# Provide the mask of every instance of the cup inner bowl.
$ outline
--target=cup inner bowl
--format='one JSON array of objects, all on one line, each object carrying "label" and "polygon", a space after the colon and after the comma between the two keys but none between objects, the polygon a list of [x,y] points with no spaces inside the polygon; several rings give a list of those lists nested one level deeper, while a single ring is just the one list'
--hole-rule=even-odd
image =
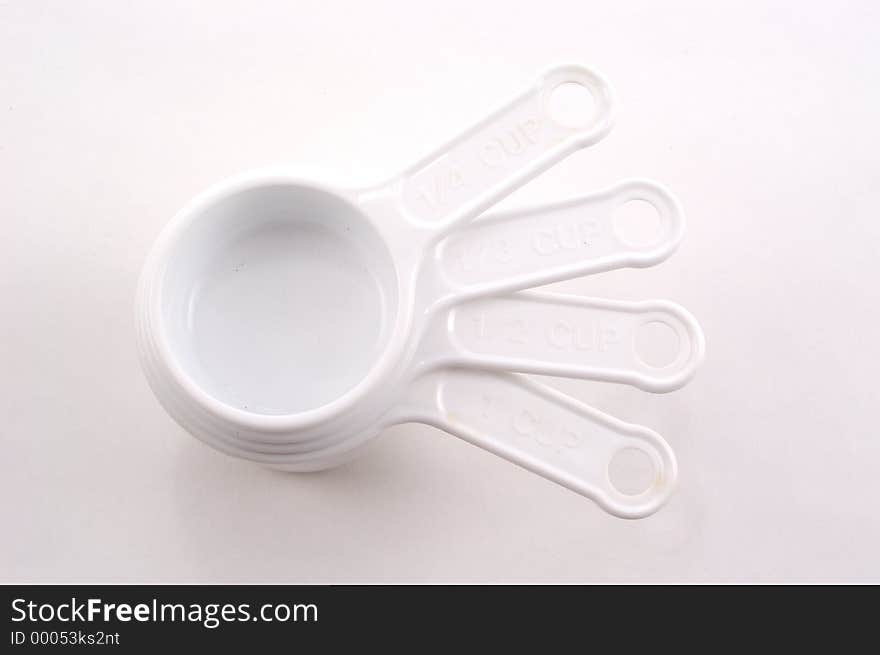
[{"label": "cup inner bowl", "polygon": [[398,308],[395,265],[384,242],[365,215],[341,196],[303,184],[269,182],[219,195],[194,210],[170,252],[161,287],[161,311],[163,328],[173,355],[191,381],[216,400],[245,412],[269,415],[289,415],[323,406],[355,387],[374,366],[387,344]]}]

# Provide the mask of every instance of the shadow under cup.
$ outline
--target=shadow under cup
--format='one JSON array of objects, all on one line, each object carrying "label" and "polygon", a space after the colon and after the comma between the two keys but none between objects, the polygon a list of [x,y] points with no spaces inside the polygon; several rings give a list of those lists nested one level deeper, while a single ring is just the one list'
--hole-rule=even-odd
[{"label": "shadow under cup", "polygon": [[213,194],[190,210],[176,240],[171,246],[161,286],[161,320],[170,351],[185,375],[213,399],[244,412],[267,415],[287,415],[324,406],[354,388],[371,370],[387,345],[397,311],[397,280],[393,261],[382,238],[362,212],[338,195],[300,183],[268,181]]}]

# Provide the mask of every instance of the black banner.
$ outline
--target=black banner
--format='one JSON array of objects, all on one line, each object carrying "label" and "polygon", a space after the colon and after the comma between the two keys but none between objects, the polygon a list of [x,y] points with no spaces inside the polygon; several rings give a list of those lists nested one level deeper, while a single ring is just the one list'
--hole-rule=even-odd
[{"label": "black banner", "polygon": [[[524,639],[568,638],[596,644],[591,634],[618,635],[626,640],[677,630],[704,629],[713,621],[730,621],[741,630],[779,629],[787,625],[815,628],[827,624],[831,610],[841,607],[840,587],[583,587],[277,586],[159,586],[3,586],[6,621],[3,653],[28,649],[99,648],[121,652],[186,647],[322,646],[350,645],[352,639],[363,640],[364,648],[407,639],[407,635],[418,634],[420,642],[453,644],[478,634],[489,639],[518,642]],[[860,615],[876,617],[876,588],[854,587],[846,591],[874,593],[853,604],[857,609],[848,616],[856,626]]]}]

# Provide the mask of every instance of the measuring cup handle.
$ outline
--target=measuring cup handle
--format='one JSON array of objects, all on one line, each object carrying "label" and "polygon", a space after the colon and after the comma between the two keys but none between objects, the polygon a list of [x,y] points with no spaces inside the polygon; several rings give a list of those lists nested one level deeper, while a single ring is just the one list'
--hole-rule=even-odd
[{"label": "measuring cup handle", "polygon": [[624,383],[652,392],[666,392],[680,387],[690,380],[703,359],[705,346],[702,331],[693,316],[680,306],[666,301],[628,302],[545,293],[521,292],[505,296],[481,299],[457,305],[433,325],[423,342],[424,362],[429,368],[454,365],[485,369],[570,377]]},{"label": "measuring cup handle", "polygon": [[[612,126],[612,90],[599,74],[581,65],[564,65],[547,70],[531,88],[512,98],[462,134],[409,168],[392,184],[404,217],[416,226],[442,233],[473,218],[524,183],[577,149],[594,144],[606,135]],[[582,87],[592,96],[593,109],[574,127],[561,122],[551,112],[551,96],[559,86],[570,83]]]},{"label": "measuring cup handle", "polygon": [[[523,289],[622,267],[644,267],[656,264],[668,258],[678,247],[685,230],[683,211],[676,198],[662,185],[648,180],[629,180],[604,190],[554,204],[487,216],[476,223],[451,234],[438,244],[434,260],[439,286],[446,291],[439,304],[447,304],[485,295]],[[635,202],[648,203],[647,211],[632,216],[623,209]]]},{"label": "measuring cup handle", "polygon": [[[676,482],[677,466],[673,452],[660,436],[647,428],[623,422],[575,400],[555,390],[517,375],[455,369],[447,369],[426,375],[411,388],[408,413],[400,416],[400,421],[413,421],[431,424],[589,498],[614,515],[625,518],[639,518],[653,513],[666,502]],[[612,484],[609,468],[617,453],[633,448],[648,456],[654,470],[653,479],[642,492],[632,495],[622,492]]]}]

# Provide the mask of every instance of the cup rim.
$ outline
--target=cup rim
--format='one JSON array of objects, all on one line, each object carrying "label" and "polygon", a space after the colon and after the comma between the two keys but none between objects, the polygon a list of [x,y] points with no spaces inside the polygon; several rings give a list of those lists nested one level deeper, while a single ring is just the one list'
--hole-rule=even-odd
[{"label": "cup rim", "polygon": [[[284,435],[309,428],[336,418],[352,409],[390,373],[406,343],[405,330],[413,304],[404,296],[397,262],[390,247],[388,253],[397,282],[398,301],[384,345],[365,375],[354,386],[327,403],[305,410],[280,414],[263,414],[240,409],[218,399],[193,380],[173,352],[162,315],[163,278],[175,245],[195,218],[211,205],[227,197],[252,189],[274,185],[303,187],[332,195],[349,205],[353,211],[375,227],[375,222],[359,203],[358,192],[336,188],[278,169],[259,169],[238,174],[214,184],[194,197],[181,208],[163,229],[149,254],[141,276],[141,308],[145,313],[146,327],[152,337],[156,359],[166,373],[166,382],[178,387],[178,393],[220,419],[237,427],[262,433]],[[382,231],[377,229],[377,234],[387,247],[387,241]]]}]

